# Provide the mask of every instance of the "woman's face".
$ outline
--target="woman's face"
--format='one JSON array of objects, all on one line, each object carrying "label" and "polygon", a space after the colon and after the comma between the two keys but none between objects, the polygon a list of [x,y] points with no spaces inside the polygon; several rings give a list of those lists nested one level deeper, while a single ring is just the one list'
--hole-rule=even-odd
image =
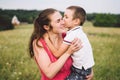
[{"label": "woman's face", "polygon": [[62,18],[62,14],[61,16],[60,12],[55,11],[57,12],[53,13],[50,17],[51,21],[50,25],[51,23],[52,28],[52,32],[56,34],[57,34],[61,33],[66,32],[65,25],[64,27],[64,22]]}]

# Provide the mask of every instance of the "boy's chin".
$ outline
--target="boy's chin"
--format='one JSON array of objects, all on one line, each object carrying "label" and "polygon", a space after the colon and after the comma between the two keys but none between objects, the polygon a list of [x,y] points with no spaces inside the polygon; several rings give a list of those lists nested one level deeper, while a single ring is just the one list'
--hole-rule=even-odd
[{"label": "boy's chin", "polygon": [[67,29],[69,28],[65,27],[65,32],[69,30]]}]

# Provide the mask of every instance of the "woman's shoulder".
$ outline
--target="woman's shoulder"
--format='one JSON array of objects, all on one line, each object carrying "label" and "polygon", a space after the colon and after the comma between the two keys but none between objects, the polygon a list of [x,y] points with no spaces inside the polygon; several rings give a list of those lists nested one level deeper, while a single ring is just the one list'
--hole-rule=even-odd
[{"label": "woman's shoulder", "polygon": [[35,39],[34,41],[33,39],[33,47],[34,53],[36,57],[39,55],[40,55],[44,52],[45,52],[42,44],[40,40]]},{"label": "woman's shoulder", "polygon": [[34,41],[33,39],[33,47],[35,45],[39,47],[43,47],[43,46],[41,42],[39,38],[39,40],[35,39]]}]

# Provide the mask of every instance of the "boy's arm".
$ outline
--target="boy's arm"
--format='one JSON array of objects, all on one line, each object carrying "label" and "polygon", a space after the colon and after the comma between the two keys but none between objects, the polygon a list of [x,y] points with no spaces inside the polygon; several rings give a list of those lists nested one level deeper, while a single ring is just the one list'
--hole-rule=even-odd
[{"label": "boy's arm", "polygon": [[69,45],[63,43],[61,44],[59,49],[56,49],[50,41],[48,38],[47,41],[46,41],[49,48],[52,52],[54,56],[58,58],[59,57],[68,49]]}]

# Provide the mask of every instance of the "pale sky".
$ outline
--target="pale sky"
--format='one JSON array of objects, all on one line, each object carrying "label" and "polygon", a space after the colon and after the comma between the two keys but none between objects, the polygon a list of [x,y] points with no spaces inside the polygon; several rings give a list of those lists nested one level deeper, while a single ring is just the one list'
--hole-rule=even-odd
[{"label": "pale sky", "polygon": [[54,8],[61,11],[64,11],[68,6],[75,5],[83,7],[86,11],[88,13],[95,13],[93,12],[100,13],[107,13],[120,14],[120,0],[0,0],[0,8],[5,9],[22,9],[33,10],[37,9],[35,10],[40,10],[48,8]]}]

